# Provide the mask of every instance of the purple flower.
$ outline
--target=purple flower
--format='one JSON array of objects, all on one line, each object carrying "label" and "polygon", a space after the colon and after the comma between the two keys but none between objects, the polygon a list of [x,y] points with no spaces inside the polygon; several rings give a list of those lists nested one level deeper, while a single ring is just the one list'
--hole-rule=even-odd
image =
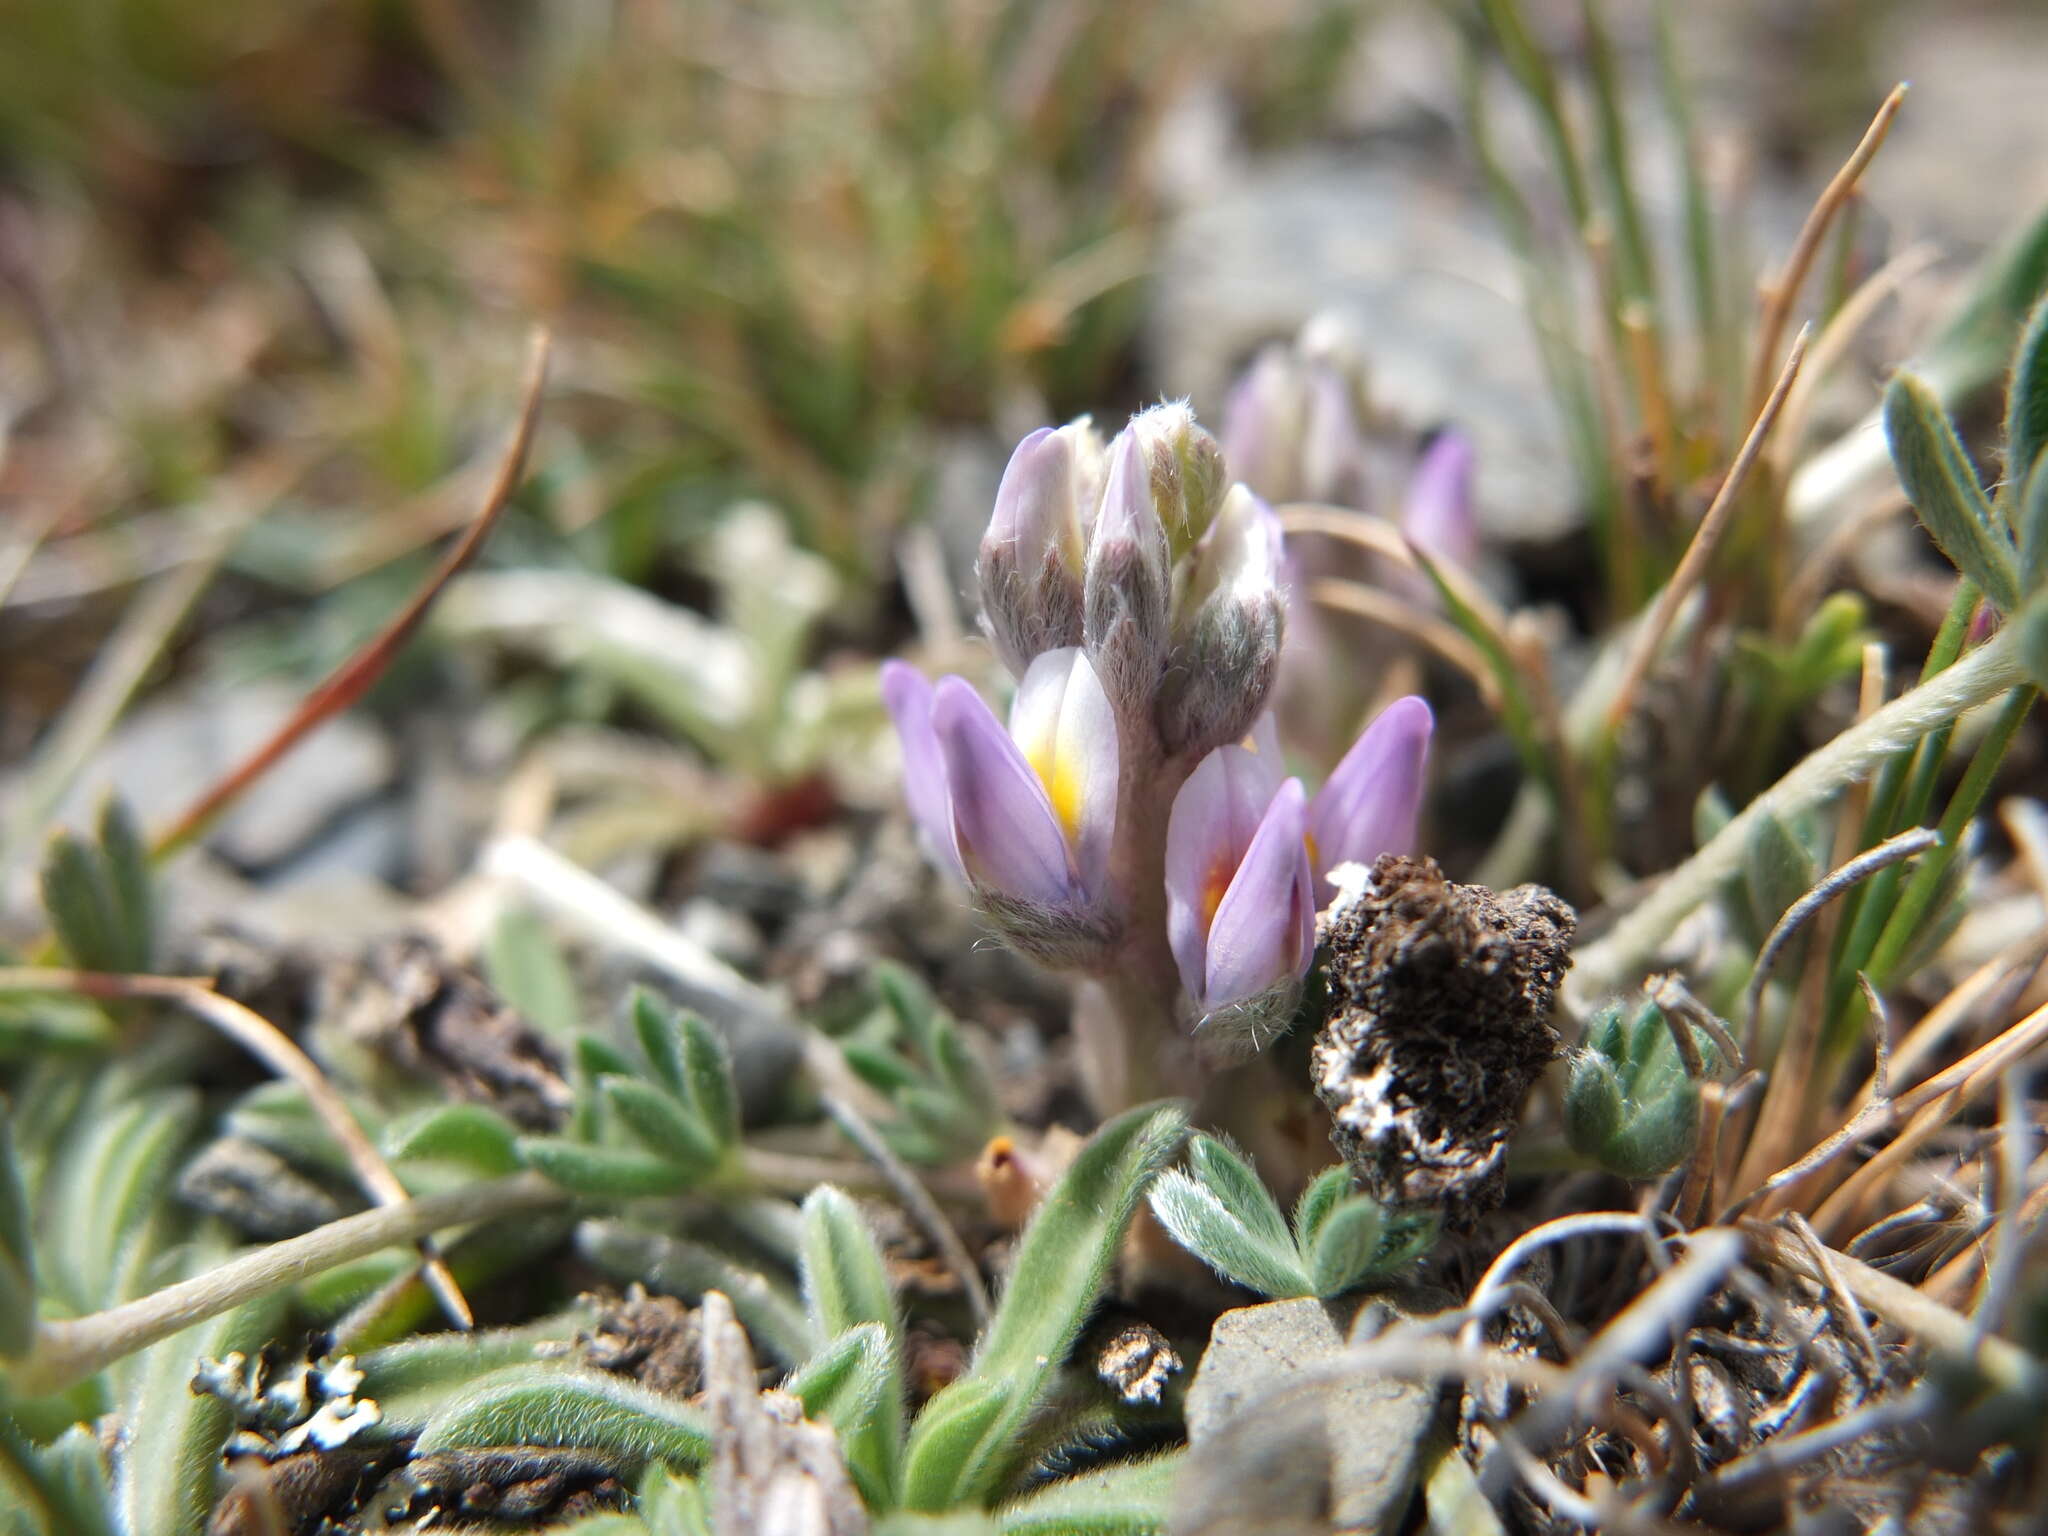
[{"label": "purple flower", "polygon": [[1305,842],[1307,802],[1299,780],[1278,781],[1279,767],[1269,734],[1257,746],[1226,745],[1206,755],[1177,794],[1169,817],[1165,857],[1168,938],[1185,988],[1206,1015],[1244,1005],[1290,1009],[1314,953],[1314,911],[1311,874]]},{"label": "purple flower", "polygon": [[936,860],[958,872],[985,902],[1027,912],[1040,927],[1063,916],[1098,918],[1108,901],[1108,866],[1117,813],[1119,757],[1116,720],[1091,665],[1076,647],[1042,653],[1027,668],[1006,730],[964,678],[945,676],[934,688],[909,666],[892,661],[883,668],[883,694],[903,742],[906,800]]},{"label": "purple flower", "polygon": [[1424,772],[1434,720],[1427,704],[1418,696],[1406,696],[1387,706],[1364,730],[1315,797],[1307,816],[1309,845],[1317,878],[1316,899],[1322,905],[1334,894],[1328,872],[1346,861],[1368,865],[1382,853],[1408,853],[1413,847],[1424,784]]},{"label": "purple flower", "polygon": [[1402,531],[1425,555],[1469,568],[1480,552],[1481,540],[1473,509],[1474,448],[1468,436],[1454,428],[1446,428],[1435,436],[1417,462],[1409,478],[1401,521]]}]

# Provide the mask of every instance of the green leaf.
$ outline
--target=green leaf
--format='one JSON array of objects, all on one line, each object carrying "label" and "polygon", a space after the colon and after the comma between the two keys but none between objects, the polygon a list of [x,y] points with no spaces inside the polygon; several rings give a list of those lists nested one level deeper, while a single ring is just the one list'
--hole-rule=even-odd
[{"label": "green leaf", "polygon": [[681,1047],[687,1099],[720,1150],[736,1146],[740,1136],[739,1104],[729,1049],[725,1040],[707,1023],[692,1013],[681,1017]]},{"label": "green leaf", "polygon": [[1289,1243],[1287,1224],[1277,1202],[1250,1163],[1225,1142],[1199,1132],[1189,1142],[1188,1165],[1191,1175],[1211,1192],[1251,1235],[1275,1250],[1283,1251]]},{"label": "green leaf", "polygon": [[878,1359],[881,1397],[889,1409],[870,1416],[861,1428],[849,1432],[842,1426],[848,1461],[871,1504],[893,1502],[902,1452],[902,1405],[905,1399],[899,1318],[885,1260],[869,1226],[852,1200],[832,1186],[820,1186],[804,1200],[801,1279],[813,1326],[837,1348],[838,1341],[867,1327],[878,1328],[885,1347]]},{"label": "green leaf", "polygon": [[1226,1278],[1269,1297],[1282,1298],[1312,1294],[1312,1284],[1299,1264],[1294,1241],[1283,1234],[1284,1248],[1250,1231],[1213,1191],[1184,1172],[1173,1169],[1156,1181],[1149,1198],[1152,1212],[1176,1242]]},{"label": "green leaf", "polygon": [[1337,1207],[1324,1223],[1311,1255],[1311,1278],[1317,1296],[1332,1297],[1357,1284],[1373,1272],[1387,1227],[1384,1212],[1375,1200],[1358,1193]]},{"label": "green leaf", "polygon": [[2023,594],[2036,594],[2048,583],[2048,449],[2037,457],[2019,489],[2015,515],[2020,551],[2020,583]]},{"label": "green leaf", "polygon": [[1297,1247],[1304,1252],[1311,1251],[1323,1221],[1352,1189],[1355,1182],[1348,1165],[1339,1164],[1327,1169],[1308,1184],[1297,1201],[1293,1215],[1293,1226]]},{"label": "green leaf", "polygon": [[127,951],[123,958],[126,968],[136,973],[151,970],[155,947],[155,912],[154,879],[147,846],[123,800],[110,793],[101,806],[98,831],[105,876],[113,912]]},{"label": "green leaf", "polygon": [[655,1291],[693,1300],[714,1289],[726,1295],[754,1343],[788,1366],[808,1358],[820,1341],[800,1304],[785,1288],[710,1247],[639,1229],[617,1221],[594,1220],[581,1223],[576,1234],[576,1247],[585,1258],[620,1281],[640,1280]]},{"label": "green leaf", "polygon": [[673,1162],[646,1154],[593,1146],[564,1138],[531,1136],[520,1138],[517,1148],[523,1161],[572,1193],[602,1200],[620,1200],[677,1194],[688,1185],[687,1177]]},{"label": "green leaf", "polygon": [[1815,861],[1804,843],[1781,817],[1765,815],[1759,818],[1749,838],[1745,868],[1745,889],[1760,943],[1791,906],[1813,886],[1817,875]]},{"label": "green leaf", "polygon": [[1999,521],[1937,396],[1915,376],[1903,370],[1895,374],[1884,398],[1884,424],[1899,478],[1928,532],[1954,566],[1982,590],[2001,612],[2011,613],[2018,600],[2016,557],[2009,536]]},{"label": "green leaf", "polygon": [[493,990],[544,1034],[560,1044],[572,1040],[582,1021],[582,1004],[568,964],[543,923],[528,909],[508,906],[491,931],[482,956],[484,973]]},{"label": "green leaf", "polygon": [[833,1338],[861,1324],[876,1322],[895,1334],[898,1313],[885,1259],[866,1221],[853,1201],[839,1190],[826,1184],[815,1189],[803,1203],[802,1287],[813,1322],[822,1337]]},{"label": "green leaf", "polygon": [[1002,1507],[996,1514],[1002,1536],[1156,1536],[1165,1531],[1175,1485],[1187,1452],[1178,1449],[1140,1460],[1125,1462],[1075,1477],[1059,1479],[1021,1499]]},{"label": "green leaf", "polygon": [[950,1509],[975,1497],[970,1481],[974,1471],[989,1462],[999,1450],[1004,1428],[1014,1421],[1015,1386],[1006,1380],[969,1377],[956,1381],[929,1400],[912,1429],[904,1462],[902,1503],[909,1510],[937,1511]]},{"label": "green leaf", "polygon": [[41,898],[58,941],[74,966],[85,970],[120,972],[127,969],[123,962],[127,954],[119,913],[98,854],[72,832],[61,830],[53,833],[47,845],[41,871]]},{"label": "green leaf", "polygon": [[381,1408],[383,1428],[393,1434],[413,1433],[477,1381],[511,1367],[534,1363],[540,1346],[570,1339],[592,1319],[590,1308],[580,1306],[517,1328],[422,1334],[356,1356],[365,1378],[359,1395],[375,1399]]},{"label": "green leaf", "polygon": [[634,1078],[608,1077],[599,1080],[599,1090],[630,1132],[652,1150],[685,1172],[685,1176],[698,1176],[711,1170],[720,1160],[719,1148],[707,1128],[671,1096],[654,1086]]},{"label": "green leaf", "polygon": [[[154,1536],[199,1536],[217,1499],[221,1450],[233,1427],[231,1410],[222,1401],[190,1391],[194,1362],[201,1357],[218,1358],[237,1350],[252,1354],[273,1337],[282,1313],[282,1294],[257,1301],[166,1338],[122,1364],[119,1414],[123,1431],[116,1458],[117,1529]],[[186,1269],[193,1274],[228,1257],[225,1248],[210,1244],[207,1252],[194,1254]]]},{"label": "green leaf", "polygon": [[1624,1096],[1616,1072],[1599,1053],[1589,1050],[1575,1055],[1571,1066],[1565,1105],[1567,1138],[1574,1151],[1599,1160],[1621,1129],[1624,1117]]},{"label": "green leaf", "polygon": [[2033,467],[2048,448],[2048,299],[2035,304],[2016,351],[2009,388],[2006,422],[2007,475],[2017,477]]},{"label": "green leaf", "polygon": [[643,988],[634,992],[630,1006],[632,1026],[644,1052],[658,1079],[678,1098],[686,1098],[688,1093],[682,1026],[678,1011],[652,992]]},{"label": "green leaf", "polygon": [[650,1536],[715,1536],[701,1483],[694,1478],[658,1465],[650,1468],[637,1491],[636,1500],[639,1514]]},{"label": "green leaf", "polygon": [[703,1463],[710,1451],[709,1435],[701,1412],[675,1397],[650,1390],[622,1377],[553,1364],[515,1367],[485,1378],[427,1422],[415,1446],[415,1455],[480,1446],[552,1446],[608,1452],[635,1466],[651,1462],[690,1468]]},{"label": "green leaf", "polygon": [[430,1161],[456,1164],[486,1179],[514,1172],[521,1166],[517,1128],[503,1115],[482,1104],[458,1103],[438,1107],[393,1126],[385,1135],[385,1156],[394,1161]]},{"label": "green leaf", "polygon": [[870,1508],[887,1508],[893,1503],[902,1436],[903,1386],[900,1349],[890,1330],[881,1323],[860,1323],[831,1342],[786,1381],[783,1389],[800,1399],[807,1418],[829,1422],[837,1430],[849,1471]]},{"label": "green leaf", "polygon": [[[987,1502],[999,1493],[1015,1455],[1017,1431],[1041,1402],[1102,1287],[1136,1203],[1181,1144],[1187,1116],[1179,1105],[1137,1107],[1100,1127],[1045,1199],[1021,1239],[1008,1287],[966,1376],[932,1399],[912,1432],[905,1483],[906,1506],[934,1510],[972,1501]],[[963,1455],[949,1458],[934,1442],[941,1436]],[[986,1432],[968,1441],[969,1431],[978,1424]]]},{"label": "green leaf", "polygon": [[9,1112],[5,1100],[0,1098],[0,1358],[20,1358],[33,1342],[37,1314],[35,1264],[29,1209],[16,1156]]}]

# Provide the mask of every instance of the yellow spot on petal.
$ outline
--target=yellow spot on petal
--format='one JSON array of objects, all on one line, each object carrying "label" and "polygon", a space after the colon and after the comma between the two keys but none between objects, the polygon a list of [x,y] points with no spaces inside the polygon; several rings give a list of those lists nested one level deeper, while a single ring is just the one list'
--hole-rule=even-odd
[{"label": "yellow spot on petal", "polygon": [[1205,933],[1211,928],[1215,915],[1235,873],[1236,865],[1226,858],[1219,858],[1210,865],[1202,883],[1202,926]]},{"label": "yellow spot on petal", "polygon": [[1027,753],[1027,761],[1043,786],[1056,818],[1070,842],[1078,836],[1082,794],[1081,775],[1070,761],[1063,760],[1056,747],[1050,741],[1038,750]]}]

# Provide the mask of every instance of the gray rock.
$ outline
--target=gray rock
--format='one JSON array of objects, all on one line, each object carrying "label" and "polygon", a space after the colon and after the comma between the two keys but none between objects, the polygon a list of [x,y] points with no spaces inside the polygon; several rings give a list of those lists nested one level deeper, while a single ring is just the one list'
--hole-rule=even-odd
[{"label": "gray rock", "polygon": [[1253,1529],[1268,1533],[1374,1532],[1396,1528],[1413,1492],[1421,1445],[1437,1414],[1438,1386],[1384,1375],[1320,1382],[1309,1373],[1334,1361],[1346,1346],[1347,1332],[1366,1333],[1379,1327],[1379,1307],[1302,1298],[1237,1309],[1218,1318],[1185,1405],[1191,1455],[1170,1528],[1174,1536],[1212,1536]]},{"label": "gray rock", "polygon": [[1568,530],[1578,520],[1565,449],[1520,300],[1520,278],[1489,211],[1464,183],[1460,162],[1444,155],[1388,145],[1371,153],[1309,150],[1266,158],[1237,183],[1180,215],[1167,232],[1146,329],[1152,376],[1168,393],[1190,395],[1203,418],[1215,421],[1228,382],[1261,342],[1290,337],[1313,315],[1341,316],[1359,341],[1376,407],[1417,428],[1453,418],[1477,439],[1481,523],[1497,538],[1544,541]]},{"label": "gray rock", "polygon": [[[202,686],[161,695],[141,705],[112,736],[97,761],[78,780],[59,809],[59,820],[81,825],[108,787],[120,793],[145,827],[162,826],[263,743],[302,701],[303,689],[266,682],[226,688]],[[326,723],[260,778],[207,839],[208,846],[243,868],[262,870],[305,846],[349,808],[373,796],[393,779],[396,755],[382,731],[361,715],[345,714]]]}]

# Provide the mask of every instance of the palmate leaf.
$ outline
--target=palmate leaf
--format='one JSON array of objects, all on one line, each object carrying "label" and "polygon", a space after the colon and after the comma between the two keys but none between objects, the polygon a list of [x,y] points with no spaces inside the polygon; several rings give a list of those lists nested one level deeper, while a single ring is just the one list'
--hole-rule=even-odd
[{"label": "palmate leaf", "polygon": [[1939,399],[1928,386],[1912,374],[1901,369],[1887,388],[1883,409],[1885,428],[1897,473],[1924,526],[1950,562],[2004,613],[2013,612],[2019,597],[2016,554],[2010,538],[1993,509]]},{"label": "palmate leaf", "polygon": [[1015,1466],[1017,1432],[1043,1399],[1102,1287],[1136,1203],[1178,1148],[1186,1130],[1186,1113],[1179,1104],[1135,1108],[1100,1127],[1046,1198],[1022,1237],[1008,1288],[966,1375],[931,1399],[913,1428],[905,1460],[903,1503],[910,1509],[940,1510],[997,1497]]},{"label": "palmate leaf", "polygon": [[64,830],[51,835],[41,870],[41,895],[55,933],[66,954],[81,969],[118,973],[144,972],[150,968],[155,946],[154,899],[147,850],[120,800],[109,797],[102,807],[94,842]]},{"label": "palmate leaf", "polygon": [[1332,1297],[1362,1282],[1376,1271],[1387,1232],[1387,1219],[1378,1203],[1361,1193],[1344,1201],[1328,1215],[1308,1252],[1310,1274],[1316,1296]]}]

